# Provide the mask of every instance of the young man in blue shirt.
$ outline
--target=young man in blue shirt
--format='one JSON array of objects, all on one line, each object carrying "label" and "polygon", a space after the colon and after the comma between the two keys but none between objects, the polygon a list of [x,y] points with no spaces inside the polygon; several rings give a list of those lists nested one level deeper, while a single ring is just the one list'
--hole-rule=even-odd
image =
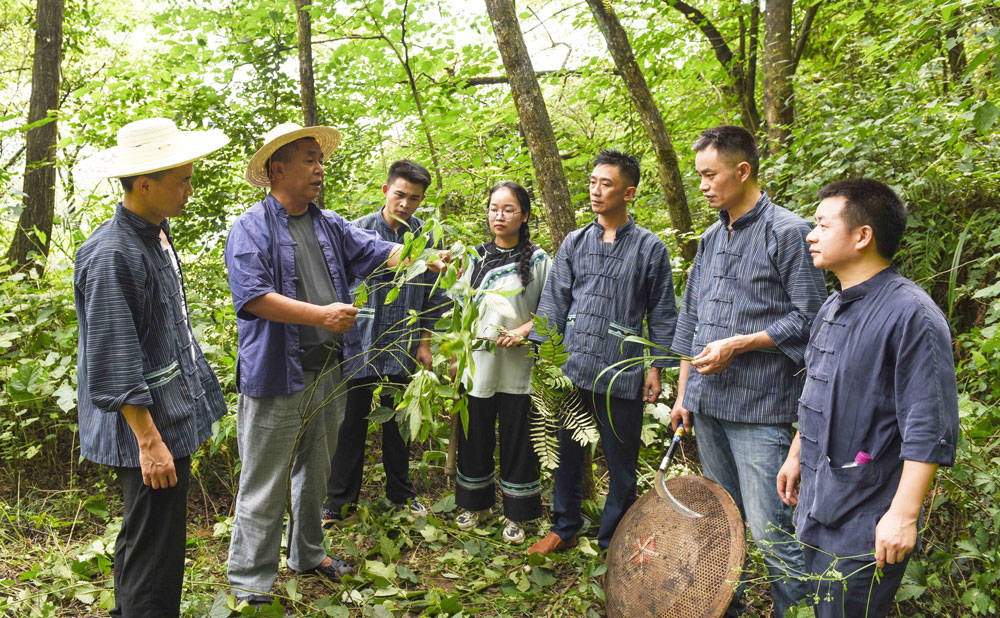
[{"label": "young man in blue shirt", "polygon": [[[353,329],[361,336],[344,349],[344,374],[348,380],[345,416],[332,460],[323,515],[324,526],[332,525],[342,517],[342,508],[358,501],[362,484],[368,421],[375,386],[380,383],[388,385],[381,392],[380,406],[393,407],[394,392],[404,388],[417,365],[428,370],[431,366],[430,331],[449,301],[440,291],[431,294],[436,275],[432,270],[403,285],[394,301],[386,305],[385,300],[391,288],[392,272],[386,271],[372,276],[368,282],[369,300],[360,308]],[[383,186],[384,204],[379,210],[352,221],[355,227],[373,231],[386,242],[404,243],[407,232],[416,237],[424,231],[423,221],[414,215],[431,181],[430,172],[423,166],[410,160],[398,160],[390,166]],[[402,437],[396,420],[390,419],[382,423],[382,460],[386,478],[385,495],[394,505],[407,506],[411,517],[425,516],[428,510],[416,497],[416,492],[409,478],[409,444]],[[415,325],[408,324],[411,310],[419,316]]]},{"label": "young man in blue shirt", "polygon": [[[815,227],[807,237],[814,265],[835,273],[840,289],[828,298],[816,317],[805,358],[807,375],[798,410],[798,430],[786,460],[776,478],[777,493],[786,504],[796,504],[796,536],[803,543],[808,572],[818,579],[815,613],[819,618],[885,617],[917,541],[921,506],[938,466],[953,464],[958,430],[957,391],[949,325],[943,313],[920,287],[898,273],[891,263],[905,229],[907,215],[903,202],[887,185],[867,178],[833,182],[820,190]],[[834,569],[847,578],[830,581]]]},{"label": "young man in blue shirt", "polygon": [[[644,375],[642,363],[616,373],[605,369],[622,360],[643,355],[643,345],[624,341],[629,335],[641,335],[645,319],[650,341],[666,349],[672,340],[677,315],[668,249],[657,235],[637,225],[628,210],[641,176],[637,158],[614,150],[604,150],[595,159],[590,178],[590,206],[596,217],[590,224],[569,234],[560,245],[536,310],[562,335],[568,358],[562,369],[578,390],[581,401],[596,421],[609,473],[609,490],[598,532],[598,546],[607,550],[617,525],[635,499],[638,459],[644,402],[655,402],[661,391],[660,369],[671,364],[665,359],[656,360]],[[546,554],[572,546],[583,523],[581,473],[583,447],[572,438],[572,432],[564,429],[559,432],[559,465],[554,474],[551,532],[531,547],[528,552]]]}]

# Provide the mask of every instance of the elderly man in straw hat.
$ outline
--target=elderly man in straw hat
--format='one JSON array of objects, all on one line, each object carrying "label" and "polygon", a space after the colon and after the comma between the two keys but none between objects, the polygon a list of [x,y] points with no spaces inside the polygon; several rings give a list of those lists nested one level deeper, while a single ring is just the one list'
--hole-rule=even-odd
[{"label": "elderly man in straw hat", "polygon": [[277,576],[286,491],[291,480],[291,515],[288,527],[288,567],[333,581],[353,571],[345,561],[326,554],[321,519],[322,502],[345,402],[340,349],[359,335],[352,327],[358,310],[349,302],[348,281],[365,278],[382,264],[397,265],[401,246],[381,239],[373,232],[354,227],[331,210],[321,210],[313,203],[323,187],[323,164],[341,139],[334,128],[318,126],[304,128],[288,123],[277,126],[264,136],[264,144],[249,161],[245,177],[254,186],[271,188],[267,196],[236,219],[226,244],[226,262],[239,332],[237,437],[242,464],[227,572],[234,595],[252,605],[271,604],[269,592]]},{"label": "elderly man in straw hat", "polygon": [[118,132],[118,145],[83,162],[80,167],[102,177],[119,178],[125,193],[112,218],[102,224],[82,245],[75,256],[74,291],[79,327],[78,360],[78,401],[81,454],[87,460],[115,467],[124,497],[124,515],[114,554],[115,607],[111,616],[141,617],[179,616],[186,536],[186,498],[192,453],[211,435],[211,424],[227,411],[221,389],[192,334],[180,264],[171,239],[167,218],[180,216],[191,193],[192,162],[224,146],[230,140],[219,131],[181,132],[169,119],[155,118],[129,123]]}]

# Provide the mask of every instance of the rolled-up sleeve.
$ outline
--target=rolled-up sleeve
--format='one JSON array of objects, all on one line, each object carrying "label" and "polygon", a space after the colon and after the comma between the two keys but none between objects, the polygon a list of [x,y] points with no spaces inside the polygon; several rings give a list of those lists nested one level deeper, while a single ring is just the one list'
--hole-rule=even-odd
[{"label": "rolled-up sleeve", "polygon": [[153,399],[143,373],[144,367],[140,336],[136,324],[142,323],[147,282],[147,274],[139,256],[129,257],[119,251],[105,251],[94,255],[88,266],[84,292],[86,328],[83,332],[87,371],[87,391],[92,402],[100,411],[119,412],[124,405],[152,406]]},{"label": "rolled-up sleeve", "polygon": [[902,438],[901,459],[951,466],[954,462],[959,421],[955,372],[949,327],[942,316],[935,316],[921,306],[902,326],[897,350],[895,384],[896,412]]},{"label": "rolled-up sleeve", "polygon": [[343,253],[345,270],[349,281],[365,279],[387,260],[396,244],[383,240],[375,231],[363,229],[350,224],[337,214],[329,211],[322,211],[341,237],[342,242],[340,248]]},{"label": "rolled-up sleeve", "polygon": [[670,349],[675,353],[688,357],[692,356],[692,349],[695,330],[698,322],[698,309],[699,293],[704,246],[704,240],[699,242],[696,255],[688,276],[680,311],[677,318],[675,331]]},{"label": "rolled-up sleeve", "polygon": [[[653,246],[649,260],[650,267],[647,284],[648,290],[646,317],[650,341],[665,349],[671,349],[678,317],[674,292],[669,254],[665,246],[657,240]],[[653,361],[652,366],[662,368],[676,366],[678,361],[667,358],[661,358]],[[654,349],[650,351],[653,355],[663,355],[663,350]]]},{"label": "rolled-up sleeve", "polygon": [[232,299],[237,317],[248,320],[258,319],[255,315],[244,308],[247,303],[265,294],[278,291],[275,286],[270,258],[257,244],[248,230],[244,220],[238,220],[234,225],[227,239],[225,250],[225,260]]},{"label": "rolled-up sleeve", "polygon": [[[535,314],[546,319],[550,328],[561,334],[565,332],[566,319],[572,300],[573,273],[572,264],[571,245],[575,235],[581,232],[575,232],[565,238],[558,251],[550,269]],[[544,341],[544,337],[533,328],[529,336],[529,340],[539,342]]]},{"label": "rolled-up sleeve", "polygon": [[814,319],[826,296],[823,272],[813,266],[805,238],[809,232],[808,224],[804,224],[779,230],[775,232],[772,257],[783,287],[793,307],[787,314],[767,326],[765,330],[779,351],[796,363],[802,363]]}]

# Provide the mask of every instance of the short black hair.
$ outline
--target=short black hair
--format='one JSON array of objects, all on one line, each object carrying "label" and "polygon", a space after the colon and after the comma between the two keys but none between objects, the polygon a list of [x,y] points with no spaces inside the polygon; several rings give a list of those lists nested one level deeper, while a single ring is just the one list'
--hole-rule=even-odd
[{"label": "short black hair", "polygon": [[403,159],[394,162],[390,165],[387,176],[386,184],[389,185],[397,178],[402,178],[412,183],[422,185],[425,191],[431,183],[431,175],[427,168],[420,164],[408,159]]},{"label": "short black hair", "polygon": [[638,187],[640,179],[640,164],[636,157],[614,149],[603,149],[595,158],[592,165],[592,169],[600,165],[612,165],[618,167],[621,174],[627,180],[627,186]]},{"label": "short black hair", "polygon": [[161,170],[154,172],[145,173],[133,176],[119,178],[122,186],[125,192],[129,193],[133,190],[134,184],[139,178],[144,176],[156,180],[161,180],[172,168],[169,169]]},{"label": "short black hair", "polygon": [[817,198],[844,197],[845,204],[842,214],[847,224],[853,229],[865,224],[872,228],[877,252],[888,260],[892,259],[899,247],[906,226],[907,214],[904,202],[889,186],[877,180],[866,178],[836,180],[820,188]]},{"label": "short black hair", "polygon": [[738,162],[745,161],[750,165],[751,171],[750,177],[755,180],[758,176],[760,156],[758,146],[752,134],[742,127],[733,125],[720,125],[703,130],[695,142],[692,149],[697,152],[702,151],[709,147],[714,147],[720,154]]}]

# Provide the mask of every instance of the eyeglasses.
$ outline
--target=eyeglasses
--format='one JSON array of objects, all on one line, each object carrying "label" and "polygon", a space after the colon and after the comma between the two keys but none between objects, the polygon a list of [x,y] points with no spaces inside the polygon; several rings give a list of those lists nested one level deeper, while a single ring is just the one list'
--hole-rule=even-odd
[{"label": "eyeglasses", "polygon": [[491,218],[498,218],[501,214],[504,215],[504,218],[511,218],[515,216],[520,214],[521,210],[505,209],[499,209],[489,208],[487,211],[488,216]]}]

